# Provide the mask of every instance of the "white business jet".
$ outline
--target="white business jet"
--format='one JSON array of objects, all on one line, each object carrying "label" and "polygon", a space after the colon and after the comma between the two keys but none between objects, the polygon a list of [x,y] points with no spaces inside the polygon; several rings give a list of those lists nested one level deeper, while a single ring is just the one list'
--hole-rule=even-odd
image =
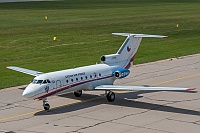
[{"label": "white business jet", "polygon": [[126,36],[126,39],[116,54],[104,55],[100,58],[101,62],[100,64],[93,65],[82,67],[77,68],[58,71],[46,73],[44,73],[27,69],[11,66],[7,67],[7,68],[27,74],[31,75],[35,77],[31,83],[26,87],[22,95],[27,98],[38,100],[43,100],[43,106],[45,110],[49,110],[50,106],[47,102],[47,97],[73,91],[76,97],[80,97],[82,94],[82,90],[102,90],[106,92],[107,101],[111,102],[115,100],[115,95],[113,91],[122,91],[126,90],[131,91],[143,90],[162,91],[175,91],[173,90],[184,91],[192,90],[195,88],[188,88],[166,87],[161,87],[139,86],[118,86],[113,84],[115,80],[127,77],[130,73],[129,68],[133,65],[133,61],[141,41],[143,37],[160,38],[166,38],[167,36],[154,35],[140,34],[118,33],[112,33],[115,35]]}]

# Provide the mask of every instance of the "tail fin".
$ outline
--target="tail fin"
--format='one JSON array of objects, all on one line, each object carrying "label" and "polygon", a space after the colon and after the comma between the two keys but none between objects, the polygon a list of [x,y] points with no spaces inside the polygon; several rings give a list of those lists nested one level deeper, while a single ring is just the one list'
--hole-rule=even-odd
[{"label": "tail fin", "polygon": [[[104,63],[111,65],[117,65],[122,68],[129,69],[133,63],[134,57],[138,49],[140,44],[143,37],[160,38],[165,38],[168,36],[153,35],[143,34],[139,34],[121,33],[113,33],[111,34],[123,36],[127,36],[126,40],[124,42],[116,54],[109,55],[103,56],[102,55],[101,61]],[[108,58],[107,62],[106,59],[106,58]]]}]

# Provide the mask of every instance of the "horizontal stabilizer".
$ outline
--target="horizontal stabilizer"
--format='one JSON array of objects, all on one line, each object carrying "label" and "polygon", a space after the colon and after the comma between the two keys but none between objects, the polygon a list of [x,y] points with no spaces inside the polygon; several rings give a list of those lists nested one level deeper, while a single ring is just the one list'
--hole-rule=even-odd
[{"label": "horizontal stabilizer", "polygon": [[100,85],[102,86],[98,86],[94,89],[97,90],[103,90],[118,91],[126,91],[124,90],[131,91],[136,91],[143,90],[158,91],[187,91],[196,89],[194,88],[185,88],[169,87],[159,87],[143,86],[124,86],[108,85]]},{"label": "horizontal stabilizer", "polygon": [[23,68],[12,66],[10,66],[6,68],[13,70],[24,73],[30,75],[34,76],[38,76],[44,73],[41,72],[32,70],[31,70]]},{"label": "horizontal stabilizer", "polygon": [[144,38],[142,37],[147,38],[166,38],[169,36],[156,35],[142,34],[138,34],[124,33],[111,33],[114,35],[125,36],[130,36],[137,37],[140,38],[138,37]]}]

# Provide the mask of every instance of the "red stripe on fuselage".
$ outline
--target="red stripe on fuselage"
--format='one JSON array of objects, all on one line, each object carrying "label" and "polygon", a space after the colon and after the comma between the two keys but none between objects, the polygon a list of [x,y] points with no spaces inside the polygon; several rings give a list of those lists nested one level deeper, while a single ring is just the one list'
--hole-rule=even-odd
[{"label": "red stripe on fuselage", "polygon": [[62,91],[66,90],[70,88],[75,87],[79,85],[94,81],[108,78],[113,77],[113,75],[109,75],[111,76],[101,77],[103,78],[94,79],[86,81],[80,82],[66,86],[62,88],[56,90],[46,94],[39,97],[35,98],[35,100],[38,99],[42,99],[46,97],[50,96]]}]

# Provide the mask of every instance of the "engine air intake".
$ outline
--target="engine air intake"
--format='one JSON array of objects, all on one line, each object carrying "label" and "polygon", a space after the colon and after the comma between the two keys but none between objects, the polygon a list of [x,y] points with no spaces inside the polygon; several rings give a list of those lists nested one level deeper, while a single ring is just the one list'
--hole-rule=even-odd
[{"label": "engine air intake", "polygon": [[130,71],[127,69],[121,69],[119,70],[118,70],[114,72],[114,76],[117,78],[123,78],[129,75]]}]

